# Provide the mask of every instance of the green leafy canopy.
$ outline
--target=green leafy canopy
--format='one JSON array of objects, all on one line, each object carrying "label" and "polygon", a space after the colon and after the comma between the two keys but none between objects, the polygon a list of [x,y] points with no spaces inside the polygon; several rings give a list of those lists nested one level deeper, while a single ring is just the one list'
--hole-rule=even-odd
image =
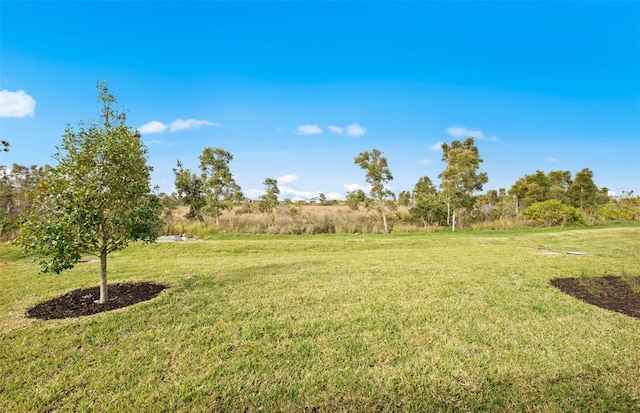
[{"label": "green leafy canopy", "polygon": [[22,242],[25,249],[36,253],[43,272],[58,273],[74,266],[84,253],[104,257],[104,269],[106,278],[106,255],[127,246],[128,242],[135,240],[154,241],[162,225],[160,214],[161,207],[158,197],[152,194],[150,183],[151,166],[146,163],[147,150],[138,131],[127,126],[125,113],[114,109],[115,99],[104,82],[97,82],[98,100],[102,105],[99,123],[79,123],[78,128],[67,127],[61,143],[53,157],[58,162],[39,184],[38,195],[23,221]]}]

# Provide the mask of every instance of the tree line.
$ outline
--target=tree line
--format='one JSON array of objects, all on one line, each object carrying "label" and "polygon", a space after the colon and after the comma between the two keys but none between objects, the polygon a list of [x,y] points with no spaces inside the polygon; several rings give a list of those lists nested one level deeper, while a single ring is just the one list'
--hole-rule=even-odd
[{"label": "tree line", "polygon": [[[508,189],[502,188],[481,193],[489,179],[487,173],[479,171],[483,162],[473,137],[442,144],[442,160],[446,167],[437,177],[441,181],[437,187],[429,176],[420,177],[412,190],[403,190],[396,194],[388,188],[393,178],[387,159],[379,149],[361,152],[353,160],[365,173],[365,180],[369,185],[368,193],[361,189],[348,192],[343,204],[355,211],[362,209],[378,212],[384,232],[390,232],[390,219],[419,227],[466,226],[500,220],[526,220],[545,225],[564,225],[614,219],[636,219],[640,214],[638,210],[638,197],[634,197],[633,191],[623,192],[623,197],[613,200],[607,188],[598,188],[594,182],[594,173],[587,167],[572,175],[571,171],[555,170],[546,173],[539,170],[520,178]],[[199,167],[197,172],[186,169],[179,159],[174,170],[175,193],[158,195],[165,222],[171,220],[178,206],[183,205],[189,208],[184,218],[191,221],[205,222],[205,218],[211,218],[217,228],[225,210],[230,220],[236,215],[253,211],[263,214],[266,220],[273,220],[273,210],[280,205],[278,183],[275,178],[267,177],[263,180],[264,192],[257,200],[250,200],[245,197],[229,167],[234,155],[221,148],[205,147],[199,157]],[[19,233],[23,218],[43,189],[37,185],[56,169],[49,166],[25,166],[14,164],[10,169],[0,165],[0,238],[13,238]],[[84,131],[80,138],[90,142],[93,131]],[[103,109],[102,117],[106,125],[113,121],[105,111],[110,109]],[[2,140],[3,151],[9,150],[9,143]],[[321,204],[327,204],[325,195],[319,194]],[[141,144],[140,148],[146,155],[146,148]],[[122,148],[126,152],[132,148]],[[87,176],[92,176],[87,168]]]}]

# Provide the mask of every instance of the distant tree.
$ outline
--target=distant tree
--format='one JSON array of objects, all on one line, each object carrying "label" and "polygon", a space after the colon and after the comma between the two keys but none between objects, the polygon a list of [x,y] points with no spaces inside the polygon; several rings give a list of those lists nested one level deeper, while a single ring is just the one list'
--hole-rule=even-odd
[{"label": "distant tree", "polygon": [[367,198],[365,193],[361,188],[356,190],[347,192],[346,199],[345,203],[348,205],[351,210],[355,211],[359,210],[360,204],[366,204]]},{"label": "distant tree", "polygon": [[436,187],[428,176],[422,176],[415,185],[412,193],[413,205],[409,211],[414,221],[419,222],[425,226],[431,225],[437,223],[446,218],[446,210],[444,204],[440,201]]},{"label": "distant tree", "polygon": [[551,186],[549,178],[544,172],[539,170],[534,174],[526,175],[516,181],[509,191],[509,194],[516,197],[520,205],[525,207],[534,203],[548,200]]},{"label": "distant tree", "polygon": [[325,205],[327,203],[327,199],[325,194],[323,193],[319,193],[318,197],[321,205]]},{"label": "distant tree", "polygon": [[37,197],[25,218],[22,234],[22,242],[25,249],[35,252],[41,265],[41,271],[58,273],[75,265],[84,253],[100,256],[100,304],[108,300],[107,279],[107,255],[126,247],[131,240],[155,241],[162,224],[160,216],[161,206],[157,196],[152,194],[150,186],[150,175],[152,168],[146,164],[146,148],[141,140],[139,132],[127,125],[125,113],[116,111],[114,107],[116,101],[105,82],[97,82],[98,100],[102,106],[100,115],[101,123],[80,123],[78,131],[68,126],[62,138],[62,143],[53,157],[58,162],[39,185],[43,194]]},{"label": "distant tree", "polygon": [[410,205],[411,201],[411,196],[410,192],[405,190],[406,191],[401,191],[398,196],[398,205],[401,206],[406,207]]},{"label": "distant tree", "polygon": [[380,212],[383,222],[384,232],[388,234],[388,226],[386,212],[388,208],[386,200],[393,196],[393,192],[388,189],[387,185],[393,178],[388,166],[387,158],[382,156],[382,152],[374,148],[371,152],[367,151],[361,152],[358,156],[354,158],[354,163],[360,166],[366,173],[365,181],[371,185],[370,193],[374,201],[375,208]]},{"label": "distant tree", "polygon": [[588,207],[595,207],[598,203],[599,194],[598,189],[593,180],[594,173],[588,168],[584,168],[584,169],[576,173],[573,181],[568,190],[568,196],[572,206],[582,209],[586,209]]},{"label": "distant tree", "polygon": [[610,192],[609,188],[605,187],[603,187],[598,190],[598,194],[597,199],[596,201],[598,205],[603,205],[611,202]]},{"label": "distant tree", "polygon": [[0,165],[0,237],[6,234],[6,230],[14,232],[18,229],[21,217],[31,206],[38,190],[37,184],[44,179],[45,175],[48,173],[49,167],[39,167],[35,165],[28,167],[17,164],[15,164],[9,169]]},{"label": "distant tree", "polygon": [[473,202],[473,192],[482,190],[484,184],[488,182],[488,177],[486,173],[477,173],[483,159],[479,156],[479,152],[473,137],[469,137],[462,142],[455,140],[449,145],[445,143],[442,144],[443,155],[442,160],[447,164],[444,171],[437,176],[441,179],[440,186],[442,190],[441,194],[444,201],[447,206],[447,223],[450,223],[451,211],[460,208],[468,208],[472,206]]},{"label": "distant tree", "polygon": [[185,169],[179,160],[177,162],[177,170],[175,167],[173,170],[175,177],[175,186],[179,200],[180,200],[190,208],[185,217],[190,220],[197,220],[202,222],[204,219],[202,210],[206,205],[202,179],[188,169]]},{"label": "distant tree", "polygon": [[160,193],[158,196],[163,209],[162,215],[163,221],[171,223],[174,219],[173,212],[178,208],[179,204],[179,199],[177,198],[177,194],[173,193],[174,194],[169,195],[165,193]]},{"label": "distant tree", "polygon": [[266,178],[263,184],[265,187],[265,194],[260,196],[260,200],[258,205],[259,209],[262,213],[271,213],[278,204],[278,195],[280,191],[277,185],[277,180],[272,178]]},{"label": "distant tree", "polygon": [[551,171],[547,174],[549,181],[550,186],[549,191],[549,199],[557,200],[567,204],[569,203],[568,193],[568,189],[572,183],[572,175],[570,171],[565,171],[558,170],[554,171]]},{"label": "distant tree", "polygon": [[206,147],[200,156],[201,180],[203,184],[204,195],[207,205],[207,209],[212,212],[215,219],[216,226],[219,226],[219,220],[220,212],[226,209],[230,209],[234,204],[240,202],[243,197],[240,186],[236,183],[234,178],[230,171],[229,164],[233,158],[232,154],[220,148],[214,148]]}]

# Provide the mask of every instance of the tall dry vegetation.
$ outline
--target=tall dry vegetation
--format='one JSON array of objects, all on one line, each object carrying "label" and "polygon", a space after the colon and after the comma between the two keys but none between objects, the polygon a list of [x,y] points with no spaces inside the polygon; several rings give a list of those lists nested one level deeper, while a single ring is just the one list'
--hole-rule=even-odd
[{"label": "tall dry vegetation", "polygon": [[[206,217],[203,223],[186,220],[185,216],[188,207],[177,207],[169,216],[165,214],[165,234],[170,235],[180,235],[185,234],[192,237],[203,237],[216,233],[275,234],[300,234],[345,233],[351,234],[366,233],[378,233],[384,230],[384,225],[377,211],[364,209],[354,210],[343,204],[320,205],[300,203],[285,202],[278,205],[271,214],[261,213],[256,203],[246,204],[234,210],[226,211],[222,214],[217,229],[212,218]],[[405,225],[410,218],[407,208],[401,208],[389,217],[391,228]]]}]

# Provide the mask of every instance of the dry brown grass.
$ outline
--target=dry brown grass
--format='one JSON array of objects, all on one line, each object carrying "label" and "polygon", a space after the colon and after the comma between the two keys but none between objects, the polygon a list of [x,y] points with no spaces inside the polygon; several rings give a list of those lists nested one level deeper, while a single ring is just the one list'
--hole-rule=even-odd
[{"label": "dry brown grass", "polygon": [[[251,234],[298,234],[343,233],[353,234],[362,233],[381,233],[384,227],[378,211],[361,208],[355,211],[345,205],[337,204],[323,205],[285,202],[281,204],[270,215],[259,212],[256,204],[245,205],[232,211],[224,211],[220,219],[220,224],[216,228],[214,220],[210,217],[205,217],[204,223],[190,222],[184,218],[187,211],[187,207],[181,207],[173,212],[173,218],[167,222],[165,233],[175,235],[185,233],[189,235],[201,237],[220,232],[233,232]],[[420,229],[408,221],[408,208],[401,208],[389,215],[388,219],[392,228],[396,225],[402,226],[404,233],[410,226],[416,230]]]}]

